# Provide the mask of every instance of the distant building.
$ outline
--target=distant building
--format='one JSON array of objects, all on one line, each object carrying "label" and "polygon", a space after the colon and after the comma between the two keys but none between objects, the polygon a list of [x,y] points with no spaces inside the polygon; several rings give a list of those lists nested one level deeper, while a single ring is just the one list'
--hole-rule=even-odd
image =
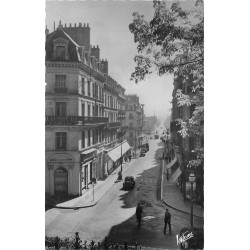
[{"label": "distant building", "polygon": [[192,92],[191,87],[192,82],[184,83],[181,76],[174,79],[174,86],[172,104],[172,116],[170,126],[171,136],[173,144],[178,147],[180,158],[180,165],[177,171],[178,175],[174,175],[178,178],[178,182],[185,198],[190,196],[190,185],[188,177],[193,170],[197,178],[196,179],[195,187],[196,199],[198,201],[203,202],[203,187],[204,183],[203,172],[203,166],[200,166],[195,169],[193,168],[188,168],[187,166],[190,160],[196,159],[196,154],[192,151],[197,148],[204,148],[204,135],[196,136],[198,135],[191,134],[187,137],[183,138],[178,131],[179,131],[181,126],[177,125],[176,119],[181,118],[184,120],[190,119],[195,109],[195,105],[178,107],[176,97],[175,97],[177,89],[182,89],[183,93],[192,96]]},{"label": "distant building", "polygon": [[133,149],[133,151],[134,151],[139,148],[140,148],[142,140],[141,136],[142,134],[142,129],[144,113],[143,104],[140,104],[138,95],[126,95],[126,106],[125,104],[126,117],[125,124],[127,128],[126,138],[129,144]]}]

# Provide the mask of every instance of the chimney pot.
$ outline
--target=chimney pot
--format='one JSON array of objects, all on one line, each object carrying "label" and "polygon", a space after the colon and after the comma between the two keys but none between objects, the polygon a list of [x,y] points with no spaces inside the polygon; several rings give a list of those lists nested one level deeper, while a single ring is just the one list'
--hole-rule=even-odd
[{"label": "chimney pot", "polygon": [[74,23],[74,27],[76,27],[76,23]]},{"label": "chimney pot", "polygon": [[69,27],[72,27],[71,22]]},{"label": "chimney pot", "polygon": [[65,22],[65,24],[65,29],[67,26]]},{"label": "chimney pot", "polygon": [[86,24],[84,22],[84,27],[86,27]]},{"label": "chimney pot", "polygon": [[82,23],[80,21],[79,23],[79,27],[82,27]]},{"label": "chimney pot", "polygon": [[89,23],[87,23],[87,27],[89,27]]}]

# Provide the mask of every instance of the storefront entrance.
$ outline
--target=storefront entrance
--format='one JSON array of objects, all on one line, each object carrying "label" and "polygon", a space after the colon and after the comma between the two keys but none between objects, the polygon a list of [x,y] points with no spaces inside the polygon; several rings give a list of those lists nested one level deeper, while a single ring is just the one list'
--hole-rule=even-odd
[{"label": "storefront entrance", "polygon": [[60,167],[55,171],[54,178],[54,185],[55,191],[54,189],[55,196],[67,196],[68,194],[68,173],[66,169],[62,167]]}]

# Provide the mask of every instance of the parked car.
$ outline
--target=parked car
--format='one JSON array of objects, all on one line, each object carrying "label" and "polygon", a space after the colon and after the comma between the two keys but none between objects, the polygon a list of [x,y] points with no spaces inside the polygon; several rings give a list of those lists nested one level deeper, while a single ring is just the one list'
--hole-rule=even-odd
[{"label": "parked car", "polygon": [[133,189],[135,186],[135,181],[133,176],[126,176],[123,184],[123,189]]},{"label": "parked car", "polygon": [[142,153],[141,151],[140,157],[145,157],[145,153]]}]

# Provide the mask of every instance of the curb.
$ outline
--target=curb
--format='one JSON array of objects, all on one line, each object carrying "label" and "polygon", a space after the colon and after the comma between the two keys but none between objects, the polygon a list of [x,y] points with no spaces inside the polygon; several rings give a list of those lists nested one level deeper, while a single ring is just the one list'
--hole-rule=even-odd
[{"label": "curb", "polygon": [[[181,212],[188,215],[192,215],[190,213],[182,210],[175,207],[174,207],[166,202],[163,197],[163,167],[162,160],[160,164],[161,164],[161,193],[160,191],[161,196],[160,199],[162,203],[171,208],[179,212]],[[193,216],[204,220],[204,218],[200,216],[198,216],[194,214],[193,215]]]}]

